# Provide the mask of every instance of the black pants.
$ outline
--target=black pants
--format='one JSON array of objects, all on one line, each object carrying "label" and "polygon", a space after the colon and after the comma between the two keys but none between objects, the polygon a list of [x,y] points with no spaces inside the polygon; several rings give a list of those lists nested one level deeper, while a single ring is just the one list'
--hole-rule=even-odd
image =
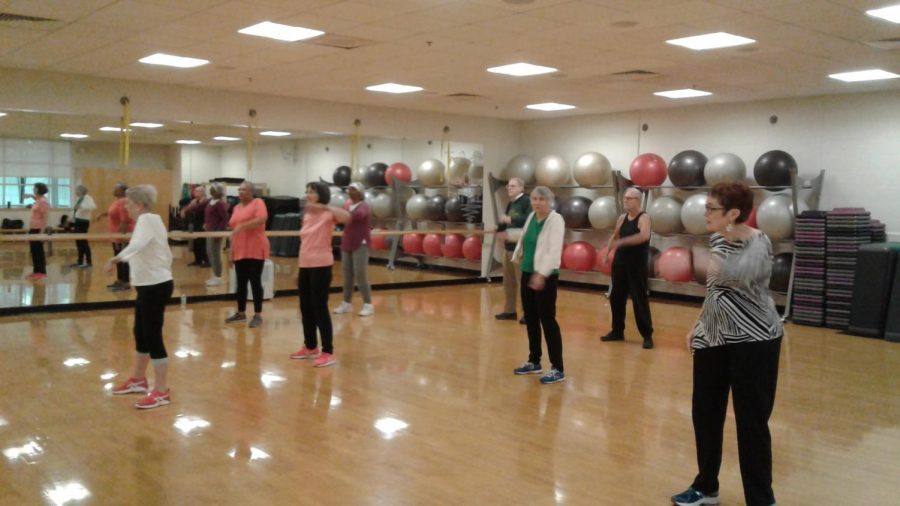
[{"label": "black pants", "polygon": [[627,299],[631,297],[635,319],[641,336],[645,339],[652,338],[653,331],[648,294],[648,280],[646,263],[641,264],[629,262],[618,262],[614,260],[612,270],[612,283],[610,297],[610,304],[612,316],[612,332],[624,336],[626,308]]},{"label": "black pants", "polygon": [[[91,249],[88,240],[76,240],[76,244],[78,255],[78,264],[87,265],[92,265]],[[90,220],[76,219],[74,221],[74,232],[84,234],[88,232],[90,224]]]},{"label": "black pants", "polygon": [[541,328],[547,344],[548,355],[552,366],[560,372],[564,372],[564,368],[562,352],[562,342],[560,328],[556,320],[556,304],[558,284],[558,275],[553,275],[546,278],[544,288],[539,291],[532,290],[528,285],[532,273],[523,272],[520,282],[520,290],[529,343],[529,363],[540,364],[542,354],[541,341]]},{"label": "black pants", "polygon": [[170,280],[159,284],[146,286],[136,286],[137,296],[135,308],[134,333],[137,353],[150,354],[151,359],[160,359],[168,357],[164,344],[162,331],[164,322],[165,307],[173,292],[173,281]]},{"label": "black pants", "polygon": [[[43,241],[29,241],[30,250],[33,263],[33,273],[37,273],[46,274],[46,259],[43,245]],[[42,230],[38,229],[29,229],[29,234],[40,234]]]},{"label": "black pants", "polygon": [[264,265],[264,259],[242,259],[234,262],[237,286],[236,293],[238,308],[238,312],[242,313],[246,311],[247,295],[247,284],[250,283],[253,296],[254,312],[261,315],[263,302],[264,293],[261,279]]},{"label": "black pants", "polygon": [[[130,273],[129,264],[126,262],[117,262],[116,265],[117,277],[117,281],[123,284],[127,284],[130,283]],[[122,251],[127,245],[126,243],[114,242],[112,245],[115,256]]]},{"label": "black pants", "polygon": [[776,390],[781,338],[775,340],[727,345],[698,350],[694,354],[692,412],[695,434],[699,472],[691,487],[706,494],[719,490],[718,474],[722,457],[723,431],[730,389],[733,398],[741,474],[746,504],[750,506],[769,506],[775,502],[772,486],[772,463],[771,440],[768,423],[773,408]]},{"label": "black pants", "polygon": [[[193,238],[192,243],[193,253],[195,257],[195,263],[203,265],[209,265],[209,260],[207,251],[206,238]],[[198,232],[203,231],[201,229],[196,231]]]},{"label": "black pants", "polygon": [[332,266],[305,268],[300,268],[298,280],[299,299],[305,348],[315,349],[317,345],[317,333],[321,337],[322,351],[326,353],[333,353],[333,330],[328,305],[329,290],[332,278]]}]

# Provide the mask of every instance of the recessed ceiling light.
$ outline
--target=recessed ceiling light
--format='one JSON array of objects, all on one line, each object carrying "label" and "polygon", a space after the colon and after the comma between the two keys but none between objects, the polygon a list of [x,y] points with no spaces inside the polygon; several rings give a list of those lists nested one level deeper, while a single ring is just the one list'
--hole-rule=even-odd
[{"label": "recessed ceiling light", "polygon": [[867,15],[880,18],[895,23],[900,23],[900,4],[877,9],[865,11]]},{"label": "recessed ceiling light", "polygon": [[135,123],[130,123],[130,126],[136,127],[147,128],[159,128],[165,125],[158,123],[133,122]]},{"label": "recessed ceiling light", "polygon": [[290,132],[280,131],[263,131],[259,133],[259,134],[263,136],[282,137],[291,135],[291,133]]},{"label": "recessed ceiling light", "polygon": [[121,128],[117,127],[108,126],[104,126],[99,129],[100,131],[109,132],[121,132],[122,130]]},{"label": "recessed ceiling light", "polygon": [[489,72],[517,76],[526,76],[537,75],[555,72],[559,69],[550,67],[535,65],[522,62],[517,63],[485,69]]},{"label": "recessed ceiling light", "polygon": [[422,87],[407,85],[392,83],[383,83],[385,84],[374,85],[366,87],[366,90],[378,92],[382,92],[398,94],[416,92],[423,90]]},{"label": "recessed ceiling light", "polygon": [[695,50],[703,50],[730,47],[748,44],[756,42],[752,39],[723,32],[716,32],[707,34],[683,38],[667,40],[668,44],[683,46]]},{"label": "recessed ceiling light", "polygon": [[217,136],[212,139],[219,141],[236,141],[240,140],[240,138],[227,136]]},{"label": "recessed ceiling light", "polygon": [[526,108],[528,109],[546,111],[555,111],[573,109],[576,107],[572,105],[556,103],[552,102],[547,103],[542,103],[527,105]]},{"label": "recessed ceiling light", "polygon": [[321,134],[330,135],[344,135],[340,132],[328,131],[322,131]]},{"label": "recessed ceiling light", "polygon": [[699,97],[711,95],[712,93],[706,91],[694,89],[681,89],[677,90],[674,90],[655,92],[654,95],[675,99]]},{"label": "recessed ceiling light", "polygon": [[87,134],[67,133],[62,133],[61,132],[60,137],[64,138],[68,138],[79,139],[87,138],[88,136]]},{"label": "recessed ceiling light", "polygon": [[900,77],[900,75],[879,69],[868,69],[870,70],[865,70],[832,74],[829,75],[830,78],[847,82],[855,82],[892,79]]},{"label": "recessed ceiling light", "polygon": [[238,32],[244,34],[270,38],[283,41],[294,42],[308,39],[319,36],[326,32],[302,27],[280,24],[266,21],[240,29]]},{"label": "recessed ceiling light", "polygon": [[191,145],[197,144],[201,144],[201,141],[197,140],[181,139],[183,140],[176,140],[176,143],[180,144]]},{"label": "recessed ceiling light", "polygon": [[7,114],[8,113],[2,112],[0,112],[0,117],[6,116]]},{"label": "recessed ceiling light", "polygon": [[208,60],[170,55],[162,53],[157,53],[140,59],[139,62],[147,64],[169,66],[180,68],[190,68],[197,67],[208,64]]}]

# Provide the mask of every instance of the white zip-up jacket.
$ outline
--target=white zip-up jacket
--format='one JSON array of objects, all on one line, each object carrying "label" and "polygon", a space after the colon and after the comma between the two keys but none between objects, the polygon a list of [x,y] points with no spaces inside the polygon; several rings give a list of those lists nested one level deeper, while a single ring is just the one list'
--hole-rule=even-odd
[{"label": "white zip-up jacket", "polygon": [[[534,271],[546,277],[560,268],[565,230],[565,223],[563,217],[555,211],[551,210],[545,221],[538,238],[534,254]],[[522,229],[522,233],[518,241],[511,260],[519,264],[523,256],[523,239],[535,214],[533,211],[528,217]]]}]

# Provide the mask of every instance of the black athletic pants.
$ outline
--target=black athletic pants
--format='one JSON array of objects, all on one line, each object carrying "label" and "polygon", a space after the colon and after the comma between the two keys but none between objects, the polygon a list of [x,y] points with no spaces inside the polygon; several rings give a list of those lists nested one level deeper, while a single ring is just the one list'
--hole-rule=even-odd
[{"label": "black athletic pants", "polygon": [[[92,265],[91,249],[88,240],[76,240],[76,244],[78,255],[78,264],[85,265]],[[78,219],[74,219],[74,233],[86,234],[88,232],[90,224],[90,220]]]},{"label": "black athletic pants", "polygon": [[173,292],[173,281],[169,280],[160,284],[136,287],[137,294],[134,323],[134,334],[137,352],[150,355],[151,359],[160,359],[168,357],[164,344],[162,331],[164,322],[165,307]]},{"label": "black athletic pants", "polygon": [[529,363],[540,364],[542,353],[541,332],[542,328],[547,345],[548,354],[551,365],[559,371],[564,373],[561,332],[556,317],[556,304],[558,284],[558,275],[554,274],[546,278],[544,288],[537,292],[528,286],[532,273],[523,272],[520,281],[520,290],[529,343]]},{"label": "black athletic pants", "polygon": [[[33,263],[33,273],[37,273],[46,274],[46,259],[43,245],[43,241],[29,241],[30,250]],[[39,234],[43,232],[39,229],[29,229],[29,234]]]},{"label": "black athletic pants", "polygon": [[242,259],[234,262],[237,286],[236,293],[238,308],[238,312],[244,313],[246,309],[247,297],[247,287],[248,281],[251,286],[253,297],[254,310],[256,314],[261,314],[263,302],[264,293],[261,279],[264,265],[264,259]]},{"label": "black athletic pants", "polygon": [[631,298],[635,318],[639,332],[644,339],[652,338],[653,330],[649,303],[647,270],[646,265],[641,266],[630,262],[618,262],[614,260],[612,270],[612,283],[610,297],[610,304],[612,316],[612,331],[619,335],[624,336],[626,308],[627,298]]},{"label": "black athletic pants", "polygon": [[332,278],[332,266],[324,267],[300,268],[298,277],[299,299],[304,339],[304,346],[309,349],[315,349],[317,345],[317,330],[322,342],[322,352],[333,353],[333,328],[328,306],[329,291]]}]

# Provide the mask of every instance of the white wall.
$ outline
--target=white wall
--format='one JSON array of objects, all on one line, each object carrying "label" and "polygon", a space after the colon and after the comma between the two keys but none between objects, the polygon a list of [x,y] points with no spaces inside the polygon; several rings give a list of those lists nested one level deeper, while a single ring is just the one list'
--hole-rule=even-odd
[{"label": "white wall", "polygon": [[[119,161],[119,143],[99,142],[72,142],[72,165],[74,169],[87,168],[120,168]],[[129,145],[129,167],[140,169],[167,170],[171,169],[171,153],[172,147],[164,145],[133,144]]]},{"label": "white wall", "polygon": [[[525,122],[522,135],[522,152],[536,158],[550,154],[562,155],[571,163],[585,151],[599,151],[609,158],[613,166],[627,176],[631,160],[640,153],[653,152],[668,160],[682,150],[695,149],[709,156],[722,152],[734,152],[745,161],[751,177],[755,160],[766,151],[780,149],[792,154],[798,163],[800,176],[811,176],[825,169],[826,175],[820,208],[827,210],[837,207],[864,207],[871,211],[873,217],[886,223],[892,240],[900,240],[900,203],[895,196],[900,185],[900,92],[881,92],[715,105]],[[778,115],[778,123],[770,124],[769,117]],[[647,132],[641,132],[641,124],[648,124]]]}]

